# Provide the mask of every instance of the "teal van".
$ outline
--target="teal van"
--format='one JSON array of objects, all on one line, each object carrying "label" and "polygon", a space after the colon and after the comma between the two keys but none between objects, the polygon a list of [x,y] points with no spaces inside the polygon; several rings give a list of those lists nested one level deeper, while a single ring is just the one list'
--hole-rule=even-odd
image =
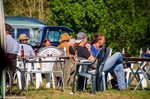
[{"label": "teal van", "polygon": [[25,33],[29,38],[28,42],[33,48],[37,48],[41,47],[43,42],[45,38],[47,38],[51,41],[51,45],[54,46],[55,46],[59,45],[59,41],[60,35],[64,33],[68,33],[70,36],[71,32],[73,32],[75,31],[70,28],[66,26],[49,26],[42,22],[37,19],[33,18],[26,17],[10,16],[6,16],[5,19],[5,23],[7,23],[11,25],[13,29],[12,33],[12,37],[16,39],[17,41],[19,36],[19,35],[23,33]]},{"label": "teal van", "polygon": [[23,33],[25,33],[29,38],[28,43],[32,46],[36,46],[39,42],[39,34],[40,36],[39,31],[39,29],[44,26],[46,26],[46,24],[42,22],[37,19],[28,17],[24,17],[12,16],[5,16],[5,23],[7,23],[11,25],[13,29],[12,33],[12,37],[16,39],[17,41],[19,36],[19,35]]}]

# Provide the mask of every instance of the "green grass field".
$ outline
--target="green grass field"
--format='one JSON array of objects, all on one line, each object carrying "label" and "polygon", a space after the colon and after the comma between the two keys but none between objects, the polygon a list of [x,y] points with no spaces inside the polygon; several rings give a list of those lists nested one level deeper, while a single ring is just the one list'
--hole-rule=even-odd
[{"label": "green grass field", "polygon": [[[81,91],[76,91],[75,89],[75,94],[72,95],[68,93],[72,92],[71,91],[71,86],[67,87],[64,92],[62,92],[60,87],[56,87],[56,89],[53,89],[51,84],[51,88],[49,89],[48,90],[45,86],[45,83],[43,82],[40,87],[40,89],[35,89],[35,86],[33,86],[29,85],[29,89],[27,93],[26,90],[19,96],[15,97],[17,96],[11,97],[13,99],[150,99],[150,86],[147,86],[149,87],[144,89],[146,90],[142,90],[139,86],[138,89],[136,92],[132,93],[134,92],[132,92],[135,86],[136,82],[135,81],[130,85],[132,86],[129,86],[127,90],[123,91],[119,91],[115,89],[112,89],[110,84],[109,86],[108,84],[108,90],[107,90],[104,92],[97,92],[95,95],[91,94],[90,93],[91,89],[89,85],[88,88],[88,89],[83,92]],[[5,97],[9,99],[10,99],[10,97]]]}]

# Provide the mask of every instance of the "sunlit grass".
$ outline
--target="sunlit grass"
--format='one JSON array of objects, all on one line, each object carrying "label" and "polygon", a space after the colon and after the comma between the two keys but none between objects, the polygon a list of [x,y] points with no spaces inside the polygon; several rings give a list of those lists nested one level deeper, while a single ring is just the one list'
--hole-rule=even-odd
[{"label": "sunlit grass", "polygon": [[137,91],[133,93],[133,90],[135,86],[136,82],[135,80],[134,83],[131,84],[127,90],[123,91],[119,91],[115,89],[112,89],[110,85],[108,85],[108,90],[107,90],[104,92],[97,92],[95,95],[91,94],[90,95],[91,88],[90,90],[90,86],[88,86],[88,90],[83,91],[85,92],[80,91],[76,91],[75,89],[75,94],[72,95],[68,93],[72,92],[71,91],[71,86],[67,87],[64,92],[61,91],[61,87],[56,87],[56,89],[53,89],[51,84],[50,90],[49,88],[48,90],[45,86],[45,80],[44,80],[39,89],[35,89],[35,86],[33,86],[29,85],[29,89],[28,92],[24,91],[20,96],[22,96],[27,99],[150,99],[150,86],[144,90],[143,90],[139,87]]}]

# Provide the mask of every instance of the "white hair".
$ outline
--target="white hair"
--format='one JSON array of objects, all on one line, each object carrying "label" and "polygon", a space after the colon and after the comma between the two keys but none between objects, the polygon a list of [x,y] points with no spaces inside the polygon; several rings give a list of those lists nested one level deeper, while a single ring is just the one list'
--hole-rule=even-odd
[{"label": "white hair", "polygon": [[75,42],[75,39],[73,38],[69,40],[68,44],[70,45],[70,44]]}]

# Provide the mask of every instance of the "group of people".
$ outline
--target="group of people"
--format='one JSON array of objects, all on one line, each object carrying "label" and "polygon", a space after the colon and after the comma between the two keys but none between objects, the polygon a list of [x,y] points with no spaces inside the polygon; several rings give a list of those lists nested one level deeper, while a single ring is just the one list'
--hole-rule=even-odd
[{"label": "group of people", "polygon": [[[77,34],[77,38],[76,40],[71,37],[73,36],[69,36],[68,33],[65,33],[61,35],[59,41],[60,43],[61,44],[56,47],[60,49],[65,47],[66,49],[66,54],[69,55],[74,55],[90,60],[94,60],[98,52],[104,44],[105,42],[105,37],[103,34],[99,34],[95,35],[91,38],[90,45],[88,42],[86,34],[84,32],[80,32]],[[20,34],[19,38],[18,39],[20,43],[19,43],[14,39],[13,39],[11,35],[12,31],[12,27],[8,24],[5,24],[6,32],[6,47],[7,55],[13,62],[10,67],[10,72],[11,70],[13,74],[14,68],[15,66],[16,68],[16,58],[19,53],[20,53],[22,45],[24,49],[24,54],[27,55],[34,56],[35,54],[33,49],[29,44],[28,46],[27,42],[29,38],[25,35],[27,34]],[[112,75],[114,80],[117,82],[119,91],[120,90],[125,90],[126,88],[126,86],[124,74],[123,61],[122,54],[119,52],[117,52],[112,55],[112,56],[108,58],[104,66],[103,71],[107,73],[108,71]],[[43,47],[52,46],[50,45],[50,41],[49,39],[45,39],[43,42]],[[70,59],[74,62],[76,61],[76,58],[74,58]],[[91,66],[91,70],[95,69],[95,67],[93,66]]]},{"label": "group of people", "polygon": [[[60,40],[58,40],[62,43],[57,47],[60,48],[66,47],[66,53],[69,54],[73,55],[77,54],[78,57],[80,57],[90,60],[94,60],[96,55],[97,55],[98,52],[104,44],[105,42],[105,36],[102,34],[94,35],[91,39],[90,45],[88,42],[86,34],[84,32],[80,32],[77,34],[77,38],[75,41],[73,38],[74,42],[75,43],[71,43],[68,41],[72,41],[71,36],[70,36],[66,33],[61,35]],[[113,77],[113,79],[117,82],[118,86],[118,90],[125,90],[126,88],[126,84],[125,82],[123,61],[122,54],[119,52],[117,52],[112,55],[112,56],[108,58],[104,66],[103,71],[107,73],[110,72]],[[91,66],[90,70],[91,68],[92,70],[96,68],[97,67]],[[71,44],[73,45],[70,45]]]}]

